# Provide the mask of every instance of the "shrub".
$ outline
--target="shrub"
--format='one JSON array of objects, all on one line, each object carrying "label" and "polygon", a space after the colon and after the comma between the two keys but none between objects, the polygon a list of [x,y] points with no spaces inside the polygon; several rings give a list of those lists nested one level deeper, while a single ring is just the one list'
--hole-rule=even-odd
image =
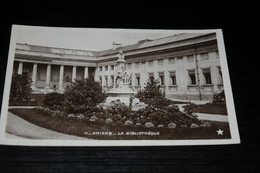
[{"label": "shrub", "polygon": [[185,111],[188,115],[192,115],[194,109],[198,107],[197,105],[191,102],[189,102],[185,107]]},{"label": "shrub", "polygon": [[98,120],[97,116],[94,115],[88,120],[94,122]]},{"label": "shrub", "polygon": [[105,122],[108,123],[112,123],[113,122],[112,118],[107,118]]},{"label": "shrub", "polygon": [[124,124],[126,125],[126,126],[134,124],[133,123],[133,122],[129,120],[127,120],[127,122],[126,120]]},{"label": "shrub", "polygon": [[221,104],[222,103],[226,103],[225,94],[223,89],[220,93],[215,93],[213,94],[212,103]]},{"label": "shrub", "polygon": [[150,81],[148,81],[145,85],[144,90],[139,90],[137,94],[136,93],[136,97],[140,99],[140,100],[145,99],[161,99],[165,97],[165,95],[162,91],[161,93],[159,82],[159,81],[156,80],[152,82]]},{"label": "shrub", "polygon": [[141,126],[141,123],[136,123],[136,126]]},{"label": "shrub", "polygon": [[26,75],[24,75],[14,74],[12,77],[11,87],[10,94],[10,101],[16,100],[17,101],[29,101],[30,99],[30,95],[32,91],[31,87],[31,82],[30,78]]},{"label": "shrub", "polygon": [[110,107],[109,105],[106,110],[106,114],[112,117],[116,116],[117,118],[122,117],[129,117],[130,115],[129,116],[130,111],[128,106],[127,106],[118,99],[118,100],[113,101],[110,103]]},{"label": "shrub", "polygon": [[176,124],[174,123],[169,123],[168,126],[168,128],[176,128]]},{"label": "shrub", "polygon": [[199,128],[199,125],[195,124],[197,123],[192,123],[190,126],[190,128]]},{"label": "shrub", "polygon": [[161,128],[165,126],[163,124],[159,124],[158,127]]},{"label": "shrub", "polygon": [[99,82],[94,81],[94,79],[90,78],[89,78],[81,80],[77,80],[66,87],[64,94],[65,100],[65,105],[67,112],[74,113],[78,113],[87,111],[92,108],[93,108],[97,105],[105,100],[107,96],[102,90],[102,87]]},{"label": "shrub", "polygon": [[170,106],[162,108],[157,108],[153,106],[148,106],[142,109],[140,109],[136,112],[134,117],[138,120],[143,124],[147,123],[145,122],[150,122],[158,127],[160,125],[167,126],[171,123],[173,123],[177,126],[180,127],[189,126],[193,123],[199,124],[203,123],[199,120],[198,120],[196,116],[194,116],[191,114],[184,113],[179,111],[177,107],[173,105],[168,105]]},{"label": "shrub", "polygon": [[135,97],[139,98],[142,101],[151,106],[153,106],[159,108],[165,108],[173,103],[172,102],[172,101],[165,98],[165,92],[160,90],[160,86],[159,81],[156,80],[152,82],[150,81],[147,82],[143,90],[139,90]]},{"label": "shrub", "polygon": [[56,92],[54,92],[50,93],[46,94],[46,95],[43,100],[43,106],[49,108],[53,110],[63,110],[64,106],[64,95]]},{"label": "shrub", "polygon": [[154,127],[154,124],[150,122],[146,122],[148,123],[145,123],[145,127],[149,128]]}]

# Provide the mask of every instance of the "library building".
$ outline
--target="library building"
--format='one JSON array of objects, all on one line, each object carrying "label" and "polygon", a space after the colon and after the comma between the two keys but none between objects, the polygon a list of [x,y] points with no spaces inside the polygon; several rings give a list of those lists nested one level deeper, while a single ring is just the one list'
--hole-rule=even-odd
[{"label": "library building", "polygon": [[131,88],[136,92],[144,87],[148,80],[158,80],[161,88],[165,93],[167,98],[186,100],[211,100],[213,93],[217,93],[223,91],[223,82],[217,43],[216,33],[183,33],[152,40],[149,39],[141,40],[134,44],[125,46],[114,42],[109,49],[101,51],[81,50],[33,45],[17,43],[16,45],[14,62],[13,67],[13,73],[26,75],[30,78],[32,82],[31,86],[34,93],[64,92],[64,88],[71,82],[89,77],[99,81],[106,92],[115,86],[117,75],[117,62],[119,53],[123,53],[126,63],[125,68],[130,77]]}]

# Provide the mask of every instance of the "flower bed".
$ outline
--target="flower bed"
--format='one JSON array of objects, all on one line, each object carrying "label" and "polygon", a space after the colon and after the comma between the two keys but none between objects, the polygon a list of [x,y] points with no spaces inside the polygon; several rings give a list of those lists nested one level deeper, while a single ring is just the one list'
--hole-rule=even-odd
[{"label": "flower bed", "polygon": [[132,111],[125,105],[118,100],[112,102],[110,106],[105,109],[99,106],[93,107],[95,108],[90,108],[84,112],[80,113],[69,113],[65,111],[65,110],[58,106],[54,107],[40,107],[38,108],[53,116],[65,116],[71,118],[81,119],[85,119],[91,122],[97,122],[104,125],[117,126],[131,126],[149,128],[160,127],[177,128],[175,127],[186,128],[193,128],[194,126],[199,127],[207,127],[210,125],[205,125],[203,121],[198,120],[197,117],[190,114],[183,113],[179,111],[177,107],[173,105],[165,106],[160,108],[150,105],[137,111]]},{"label": "flower bed", "polygon": [[[90,121],[88,116],[85,114],[73,114],[73,116],[67,116],[58,114],[58,112],[50,114],[49,110],[39,109],[13,109],[9,110],[9,111],[26,120],[32,123],[42,127],[62,133],[72,135],[80,136],[95,139],[109,140],[118,139],[116,140],[124,139],[122,140],[129,139],[219,139],[217,138],[223,139],[230,138],[229,128],[228,123],[216,123],[218,124],[211,123],[211,126],[206,127],[207,122],[203,122],[206,128],[194,128],[180,127],[176,126],[172,123],[167,126],[152,126],[150,122],[145,123],[150,127],[140,126],[130,122],[130,120],[126,120],[127,124],[114,125],[113,126],[111,122],[101,121],[101,118],[97,119],[94,121]],[[224,135],[218,136],[215,131],[220,128],[225,131]],[[96,117],[98,118],[98,114]]]},{"label": "flower bed", "polygon": [[[185,113],[179,111],[172,101],[165,98],[165,94],[160,91],[160,87],[158,85],[148,84],[145,90],[139,93],[139,96],[146,100],[148,106],[137,111],[132,111],[131,106],[127,106],[119,100],[111,102],[110,106],[102,107],[100,103],[104,101],[106,97],[106,93],[103,93],[102,88],[99,83],[91,79],[85,79],[70,84],[65,90],[64,94],[54,93],[47,94],[43,100],[43,107],[39,106],[37,109],[27,110],[20,109],[20,112],[16,110],[11,110],[17,114],[29,121],[43,127],[64,133],[69,134],[71,133],[80,136],[85,135],[94,131],[105,132],[111,131],[115,133],[120,131],[124,133],[131,131],[148,132],[146,131],[155,130],[161,133],[166,133],[159,137],[165,139],[171,138],[173,131],[184,131],[173,138],[180,138],[185,137],[183,132],[190,132],[190,138],[195,138],[196,134],[190,130],[200,129],[201,134],[205,133],[209,128],[213,128],[212,124],[201,121],[189,111]],[[116,139],[119,137],[112,137],[112,139]],[[141,136],[140,139],[144,139]]]}]

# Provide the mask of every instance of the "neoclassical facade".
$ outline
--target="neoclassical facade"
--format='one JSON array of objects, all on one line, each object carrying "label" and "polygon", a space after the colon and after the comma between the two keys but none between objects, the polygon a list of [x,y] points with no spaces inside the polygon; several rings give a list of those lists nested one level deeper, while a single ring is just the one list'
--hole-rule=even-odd
[{"label": "neoclassical facade", "polygon": [[89,77],[101,82],[104,90],[108,90],[114,86],[117,74],[116,69],[119,51],[123,52],[126,63],[126,68],[131,77],[131,87],[136,91],[144,88],[145,84],[148,80],[158,80],[161,85],[161,89],[165,91],[167,97],[176,99],[209,100],[214,92],[220,92],[223,88],[223,84],[222,75],[216,37],[216,33],[184,33],[154,40],[142,40],[135,44],[126,46],[122,46],[118,44],[113,44],[113,48],[102,51],[80,50],[51,47],[47,47],[17,43],[13,68],[13,73],[28,75],[32,81],[32,88],[34,93],[45,93],[55,91],[63,92],[66,85],[73,81]]}]

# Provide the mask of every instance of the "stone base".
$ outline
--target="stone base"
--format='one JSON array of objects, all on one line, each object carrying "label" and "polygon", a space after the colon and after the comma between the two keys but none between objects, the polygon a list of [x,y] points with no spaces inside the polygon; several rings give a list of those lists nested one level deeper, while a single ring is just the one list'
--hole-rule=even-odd
[{"label": "stone base", "polygon": [[[147,105],[143,102],[135,102],[135,104],[133,100],[132,106],[132,110],[135,111],[140,110],[138,109],[145,108]],[[105,109],[111,105],[111,101],[115,100],[114,99],[110,99],[110,98],[106,100],[106,102],[99,104],[102,106],[104,107],[102,108],[106,108]],[[127,102],[123,102],[127,107],[128,105],[129,107],[129,103]],[[122,102],[121,100],[120,101]]]},{"label": "stone base", "polygon": [[[130,88],[129,88],[128,84],[123,84],[123,86],[119,88],[114,88],[107,92],[109,96],[107,98],[105,102],[104,104],[103,102],[103,106],[110,106],[110,103],[113,101],[120,100],[120,102],[126,104],[124,105],[129,106],[130,102],[130,97],[136,93]],[[132,104],[132,108],[133,110],[137,110],[146,106],[146,104],[145,104],[138,99],[139,98],[134,98]]]},{"label": "stone base", "polygon": [[[123,103],[128,106],[130,103],[130,99],[129,101],[130,95],[118,94],[113,96],[108,96],[106,100],[106,103],[110,103],[109,104],[113,101],[119,100]],[[132,104],[134,105],[140,102],[140,100],[138,98],[134,98]]]}]

